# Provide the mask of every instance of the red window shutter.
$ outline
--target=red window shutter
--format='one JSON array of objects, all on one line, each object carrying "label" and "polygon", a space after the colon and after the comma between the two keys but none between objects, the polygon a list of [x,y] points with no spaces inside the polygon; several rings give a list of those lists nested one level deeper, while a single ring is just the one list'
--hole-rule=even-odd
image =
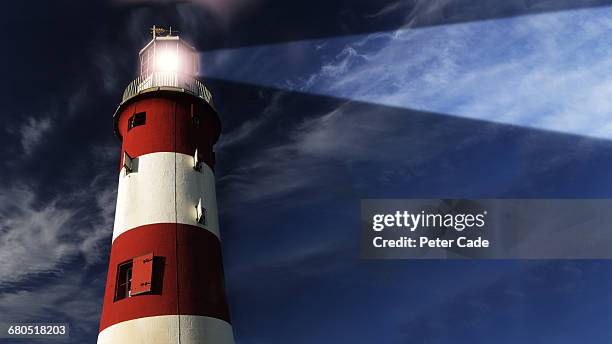
[{"label": "red window shutter", "polygon": [[137,295],[151,291],[152,283],[153,257],[153,252],[145,255],[133,259],[132,277],[131,286],[131,296]]}]

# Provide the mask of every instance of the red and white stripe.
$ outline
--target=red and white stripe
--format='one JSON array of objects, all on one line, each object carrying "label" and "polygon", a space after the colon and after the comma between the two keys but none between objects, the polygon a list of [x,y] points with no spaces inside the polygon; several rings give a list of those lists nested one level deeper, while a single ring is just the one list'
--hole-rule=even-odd
[{"label": "red and white stripe", "polygon": [[[144,343],[234,343],[225,291],[213,169],[214,165],[213,147],[220,133],[219,119],[213,109],[201,99],[185,92],[166,90],[145,93],[135,97],[120,106],[115,118],[116,133],[122,140],[122,160],[124,151],[132,158],[132,172],[128,174],[122,166],[119,175],[119,184],[112,245],[106,289],[98,339],[99,344]],[[118,264],[153,252],[153,291],[114,301]],[[127,119],[137,112],[146,112],[146,124],[127,130]],[[197,223],[196,206],[200,200],[206,211],[206,223]],[[202,163],[199,171],[193,168],[196,148]],[[194,125],[193,116],[199,116],[199,126]]]}]

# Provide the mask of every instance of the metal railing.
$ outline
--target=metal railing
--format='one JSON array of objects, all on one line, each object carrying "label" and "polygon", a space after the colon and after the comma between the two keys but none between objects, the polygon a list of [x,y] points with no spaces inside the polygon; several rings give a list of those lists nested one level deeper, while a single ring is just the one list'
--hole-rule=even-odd
[{"label": "metal railing", "polygon": [[191,93],[203,99],[212,106],[213,106],[211,93],[203,83],[192,77],[183,75],[176,73],[168,73],[157,72],[147,75],[143,75],[132,81],[126,88],[123,94],[122,101],[123,102],[143,92],[152,88],[163,87],[171,87],[180,89]]}]

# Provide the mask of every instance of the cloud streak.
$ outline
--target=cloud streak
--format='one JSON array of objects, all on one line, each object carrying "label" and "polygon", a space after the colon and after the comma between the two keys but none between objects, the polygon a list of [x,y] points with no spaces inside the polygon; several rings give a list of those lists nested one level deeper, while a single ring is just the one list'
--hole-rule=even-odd
[{"label": "cloud streak", "polygon": [[89,263],[96,262],[100,255],[102,240],[110,238],[114,212],[114,188],[102,188],[94,182],[89,186],[90,190],[100,188],[92,197],[89,192],[77,191],[41,203],[33,189],[23,184],[2,188],[0,194],[0,284],[17,283],[35,274],[58,272],[65,263],[81,254]]},{"label": "cloud streak", "polygon": [[3,190],[0,197],[1,212],[0,223],[0,280],[4,283],[16,282],[30,274],[50,271],[56,268],[60,262],[77,249],[74,245],[60,239],[64,236],[70,234],[66,232],[68,223],[75,214],[72,210],[59,208],[55,201],[37,209],[34,204],[35,194],[24,186]]},{"label": "cloud streak", "polygon": [[26,155],[30,155],[36,147],[42,141],[43,135],[52,129],[52,121],[50,117],[46,117],[38,119],[33,117],[29,117],[24,124],[23,124],[18,128],[18,132],[20,136],[20,140],[23,150]]}]

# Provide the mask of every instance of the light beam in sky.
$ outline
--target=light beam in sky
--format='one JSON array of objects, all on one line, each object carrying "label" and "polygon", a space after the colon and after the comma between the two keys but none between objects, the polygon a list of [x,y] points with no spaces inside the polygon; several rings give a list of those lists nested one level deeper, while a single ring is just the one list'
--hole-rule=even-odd
[{"label": "light beam in sky", "polygon": [[612,139],[612,38],[609,34],[612,24],[612,9],[607,6],[587,9],[416,29],[400,29],[395,31],[205,52],[201,54],[202,76],[378,104],[441,113],[461,117],[601,138]]}]

